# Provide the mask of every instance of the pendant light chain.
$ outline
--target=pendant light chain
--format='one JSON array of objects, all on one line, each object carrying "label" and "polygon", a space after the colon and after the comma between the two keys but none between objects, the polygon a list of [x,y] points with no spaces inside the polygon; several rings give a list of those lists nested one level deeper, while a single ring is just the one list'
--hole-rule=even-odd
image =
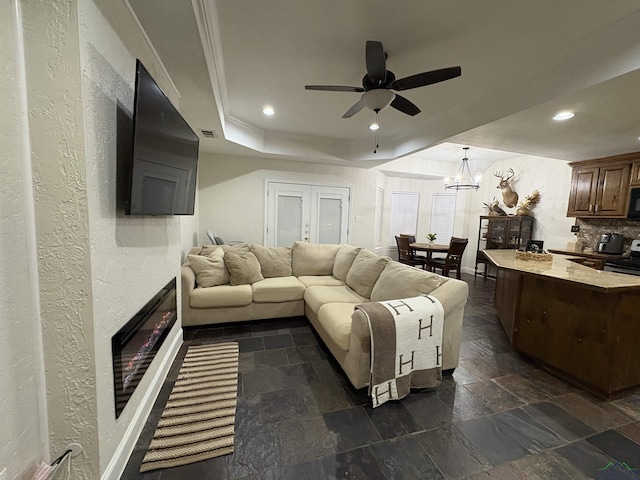
[{"label": "pendant light chain", "polygon": [[376,124],[378,127],[375,131],[374,137],[375,147],[373,153],[376,154],[379,147],[379,133],[380,129],[379,114],[379,110],[375,112],[376,116]]}]

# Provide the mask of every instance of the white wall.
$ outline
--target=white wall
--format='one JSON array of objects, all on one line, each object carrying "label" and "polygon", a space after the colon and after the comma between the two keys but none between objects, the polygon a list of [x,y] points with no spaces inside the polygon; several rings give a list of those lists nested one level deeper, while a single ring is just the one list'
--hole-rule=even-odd
[{"label": "white wall", "polygon": [[[375,170],[297,162],[276,159],[215,155],[202,155],[199,164],[199,184],[200,220],[199,243],[209,243],[205,233],[205,229],[213,229],[226,241],[239,240],[262,244],[264,227],[265,179],[280,180],[293,183],[300,182],[348,186],[352,187],[352,194],[349,243],[360,245],[373,250],[374,211],[376,186],[380,180],[379,174]],[[355,216],[363,216],[363,223],[354,223]]]},{"label": "white wall", "polygon": [[509,214],[515,214],[516,208],[505,207],[500,190],[496,188],[500,180],[494,177],[494,173],[512,168],[516,174],[511,186],[519,195],[519,204],[536,189],[541,193],[540,202],[531,211],[535,218],[533,238],[543,240],[545,248],[566,249],[566,243],[573,240],[573,235],[569,230],[575,219],[566,217],[571,178],[571,169],[565,161],[527,155],[494,163],[483,172],[483,181],[478,191],[470,193],[472,200],[466,213],[468,229],[469,246],[463,260],[464,267],[470,272],[474,269],[478,235],[479,217],[487,212],[482,203],[489,203],[494,197],[500,201],[500,206]]},{"label": "white wall", "polygon": [[133,109],[136,58],[140,58],[175,106],[179,108],[179,95],[123,2],[102,2],[99,9],[92,1],[79,3],[81,33],[80,39],[87,176],[88,208],[91,243],[91,266],[95,355],[95,377],[97,392],[97,414],[99,437],[100,472],[120,470],[136,440],[164,376],[161,369],[167,370],[181,337],[180,322],[176,324],[119,418],[115,418],[111,348],[110,338],[172,278],[177,277],[178,299],[180,290],[179,273],[183,252],[193,245],[198,223],[198,215],[178,217],[129,217],[124,214],[117,199],[118,162],[126,161],[130,152],[131,113]]},{"label": "white wall", "polygon": [[47,425],[44,392],[44,374],[41,353],[35,249],[33,238],[33,205],[30,185],[31,171],[24,99],[25,87],[22,77],[24,67],[22,54],[19,15],[13,2],[0,2],[0,43],[3,47],[0,63],[0,103],[4,112],[0,117],[0,177],[2,185],[0,192],[0,407],[0,470],[6,467],[9,480],[27,478],[47,453],[46,442]]}]

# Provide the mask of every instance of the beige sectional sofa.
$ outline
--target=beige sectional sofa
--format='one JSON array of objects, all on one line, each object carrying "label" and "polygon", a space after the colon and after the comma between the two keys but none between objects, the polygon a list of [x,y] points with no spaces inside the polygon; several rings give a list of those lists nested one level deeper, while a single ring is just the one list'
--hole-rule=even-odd
[{"label": "beige sectional sofa", "polygon": [[305,315],[340,365],[355,388],[365,387],[369,382],[370,359],[370,344],[369,327],[365,321],[352,320],[353,308],[360,303],[412,297],[427,293],[438,299],[443,305],[445,317],[443,336],[443,370],[453,370],[458,364],[459,351],[464,307],[468,297],[468,287],[465,282],[417,269],[378,255],[365,249],[348,245],[314,244],[296,241],[292,247],[267,247],[251,244],[196,247],[190,251],[182,268],[182,326],[196,326],[261,319],[301,316]]}]

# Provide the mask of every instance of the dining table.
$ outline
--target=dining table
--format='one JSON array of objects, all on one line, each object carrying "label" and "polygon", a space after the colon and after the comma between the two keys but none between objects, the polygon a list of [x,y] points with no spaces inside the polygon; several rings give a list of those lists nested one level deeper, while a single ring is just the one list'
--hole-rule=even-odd
[{"label": "dining table", "polygon": [[426,253],[427,266],[432,258],[432,253],[448,253],[449,249],[449,244],[438,244],[429,242],[427,243],[414,242],[409,244],[409,246],[413,252],[421,251]]}]

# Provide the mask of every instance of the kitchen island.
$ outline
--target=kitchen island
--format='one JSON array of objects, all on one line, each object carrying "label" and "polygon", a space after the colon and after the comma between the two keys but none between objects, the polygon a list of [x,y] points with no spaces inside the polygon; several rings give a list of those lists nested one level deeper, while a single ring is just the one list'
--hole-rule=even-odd
[{"label": "kitchen island", "polygon": [[494,302],[498,316],[513,346],[520,352],[534,359],[545,369],[586,390],[603,399],[609,400],[623,396],[640,386],[640,277],[619,274],[596,270],[571,261],[571,256],[554,254],[552,261],[519,260],[515,258],[515,250],[483,250],[487,258],[498,269]]}]

